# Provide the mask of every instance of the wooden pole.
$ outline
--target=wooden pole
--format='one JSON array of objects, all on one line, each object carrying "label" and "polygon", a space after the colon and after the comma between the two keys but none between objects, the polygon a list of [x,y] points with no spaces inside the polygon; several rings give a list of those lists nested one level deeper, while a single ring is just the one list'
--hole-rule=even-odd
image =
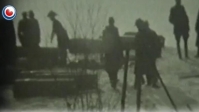
[{"label": "wooden pole", "polygon": [[125,60],[124,73],[123,84],[122,93],[121,106],[121,112],[124,112],[125,110],[125,103],[126,95],[127,81],[128,68],[129,56],[129,50],[125,50],[126,56]]},{"label": "wooden pole", "polygon": [[[158,74],[156,74],[159,80],[159,79],[175,111],[178,112],[177,107],[174,102],[166,86],[163,81],[159,73]],[[165,38],[162,39],[165,41]],[[164,47],[164,44],[163,44],[163,47]],[[163,42],[164,43],[164,42]]]},{"label": "wooden pole", "polygon": [[177,107],[174,102],[168,90],[161,77],[160,74],[156,74],[162,85],[167,95],[167,96],[169,99],[175,111],[178,112]]}]

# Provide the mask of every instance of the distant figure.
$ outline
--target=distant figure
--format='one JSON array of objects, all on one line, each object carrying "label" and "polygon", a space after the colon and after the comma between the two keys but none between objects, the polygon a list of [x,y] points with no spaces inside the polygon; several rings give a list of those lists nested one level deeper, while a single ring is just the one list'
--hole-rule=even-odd
[{"label": "distant figure", "polygon": [[159,43],[157,34],[152,30],[151,30],[146,22],[140,19],[136,20],[136,25],[138,29],[138,33],[136,34],[135,43],[135,48],[136,52],[135,59],[135,82],[134,86],[136,90],[138,86],[138,79],[140,79],[140,81],[143,85],[144,82],[143,75],[146,75],[147,77],[147,82],[148,86],[151,86],[155,88],[159,88],[159,86],[157,84],[157,75],[159,74],[157,69],[156,66],[156,60],[158,57]]},{"label": "distant figure", "polygon": [[66,49],[68,49],[69,45],[69,38],[67,32],[62,25],[55,17],[57,14],[55,12],[51,11],[50,11],[47,16],[48,16],[53,23],[53,25],[51,37],[51,43],[54,37],[55,34],[57,37],[58,46],[59,50],[60,63],[61,65],[65,65],[66,63],[66,58],[67,56]]},{"label": "distant figure", "polygon": [[197,51],[196,57],[199,58],[199,13],[198,11],[197,22],[196,20],[196,25],[195,29],[197,33],[197,37],[196,41]]},{"label": "distant figure", "polygon": [[29,46],[28,40],[29,42],[29,38],[28,35],[29,37],[28,28],[29,30],[28,25],[28,21],[27,14],[28,13],[24,12],[22,14],[23,19],[22,17],[22,20],[19,21],[18,26],[18,34],[19,40],[22,46],[22,47],[26,47]]},{"label": "distant figure", "polygon": [[14,97],[13,94],[13,88],[12,90],[15,81],[16,75],[15,69],[16,65],[16,60],[17,56],[16,49],[16,39],[14,27],[13,21],[8,21],[2,18],[0,18],[0,109],[7,108],[8,108]]},{"label": "distant figure", "polygon": [[106,26],[105,30],[103,32],[103,40],[106,44],[107,51],[105,55],[105,68],[107,72],[108,73],[112,88],[116,89],[116,87],[118,79],[117,74],[122,64],[123,54],[122,49],[122,45],[119,34],[118,29],[114,24],[114,22],[115,22],[113,17],[110,17],[109,20],[109,26]]},{"label": "distant figure", "polygon": [[189,24],[189,20],[184,7],[185,6],[181,5],[181,0],[174,0],[176,1],[176,5],[175,6],[171,8],[170,13],[169,20],[172,25],[173,23],[174,29],[174,33],[177,43],[177,47],[179,58],[182,59],[180,47],[180,39],[182,36],[184,41],[185,57],[188,58],[188,41],[187,43],[189,36],[189,29],[190,31]]},{"label": "distant figure", "polygon": [[33,11],[29,11],[29,22],[28,23],[29,27],[28,31],[29,29],[29,37],[28,37],[31,44],[31,47],[34,48],[38,48],[39,47],[40,39],[40,28],[39,23],[37,19],[35,19],[34,15],[35,17],[35,15]]}]

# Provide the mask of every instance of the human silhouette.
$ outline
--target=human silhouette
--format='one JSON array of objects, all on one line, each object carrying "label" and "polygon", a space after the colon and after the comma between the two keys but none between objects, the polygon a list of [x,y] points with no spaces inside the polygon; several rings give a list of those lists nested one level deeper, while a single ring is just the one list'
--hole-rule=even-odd
[{"label": "human silhouette", "polygon": [[0,109],[8,108],[6,107],[9,106],[12,99],[9,99],[14,97],[12,93],[13,93],[12,90],[15,80],[16,76],[16,72],[15,71],[17,54],[16,51],[16,40],[14,26],[13,21],[9,21],[2,18],[0,18]]},{"label": "human silhouette", "polygon": [[182,59],[181,51],[180,46],[180,40],[182,36],[184,41],[185,56],[186,58],[190,57],[188,55],[188,46],[189,30],[190,30],[189,25],[189,20],[184,7],[181,3],[181,0],[174,0],[176,1],[176,5],[175,6],[171,8],[170,13],[169,19],[170,23],[174,26],[174,33],[177,44],[177,48],[178,54],[180,59]]},{"label": "human silhouette", "polygon": [[31,11],[33,10],[29,11],[29,19],[28,23],[29,27],[28,30],[29,28],[29,40],[31,43],[31,47],[34,48],[38,48],[39,47],[40,39],[40,28],[39,23],[37,19],[35,19],[35,15],[33,11]]},{"label": "human silhouette", "polygon": [[58,46],[59,50],[60,63],[61,65],[65,65],[66,63],[66,58],[67,56],[66,49],[68,49],[69,45],[69,38],[67,32],[59,21],[55,18],[57,15],[54,11],[50,11],[47,16],[48,16],[53,23],[52,33],[51,34],[51,43],[54,37],[55,34],[57,37]]},{"label": "human silhouette", "polygon": [[138,33],[136,34],[135,43],[135,49],[136,53],[135,62],[135,82],[134,86],[136,90],[138,86],[138,78],[140,77],[143,84],[143,75],[146,75],[147,77],[147,84],[155,88],[159,88],[159,86],[157,84],[157,74],[159,74],[157,69],[156,66],[156,59],[158,58],[159,54],[159,43],[157,34],[152,30],[149,27],[147,23],[141,19],[137,19],[136,21],[136,25],[138,29]]},{"label": "human silhouette", "polygon": [[116,87],[118,79],[117,74],[122,64],[123,54],[122,49],[121,45],[122,46],[119,34],[118,29],[114,24],[114,22],[115,22],[113,17],[110,17],[109,20],[109,24],[105,29],[103,32],[103,38],[102,38],[105,43],[106,43],[106,47],[107,51],[105,54],[105,68],[107,72],[108,73],[112,88],[116,89]]},{"label": "human silhouette", "polygon": [[199,58],[199,11],[198,14],[195,28],[197,35],[196,44],[197,48],[197,52],[196,57]]},{"label": "human silhouette", "polygon": [[18,37],[20,42],[23,48],[24,47],[28,47],[29,45],[29,41],[28,43],[29,39],[29,36],[28,38],[29,34],[28,31],[29,27],[28,29],[28,23],[27,12],[23,12],[22,15],[22,19],[19,21],[18,26]]}]

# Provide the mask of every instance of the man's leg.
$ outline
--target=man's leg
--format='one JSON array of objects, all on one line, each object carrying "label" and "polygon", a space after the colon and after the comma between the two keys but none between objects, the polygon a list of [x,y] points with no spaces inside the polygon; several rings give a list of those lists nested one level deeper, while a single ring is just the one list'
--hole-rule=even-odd
[{"label": "man's leg", "polygon": [[152,81],[151,83],[152,79],[152,76],[148,74],[146,75],[147,81],[147,85],[150,86],[151,86],[151,85]]},{"label": "man's leg", "polygon": [[111,82],[113,88],[116,88],[116,86],[118,82],[118,74],[119,68],[117,67],[113,67],[110,72],[112,73],[110,74],[112,79],[111,80],[112,84]]},{"label": "man's leg", "polygon": [[151,81],[152,87],[157,88],[159,88],[159,86],[157,85],[159,73],[156,66],[156,63],[155,62],[151,64],[151,67],[149,71],[149,76],[151,76]]},{"label": "man's leg", "polygon": [[182,59],[180,46],[180,38],[181,36],[177,34],[175,34],[176,41],[177,43],[176,42],[177,46],[177,49],[179,58]]},{"label": "man's leg", "polygon": [[189,58],[188,53],[188,41],[189,35],[188,34],[184,34],[183,36],[184,42],[185,55],[186,58]]}]

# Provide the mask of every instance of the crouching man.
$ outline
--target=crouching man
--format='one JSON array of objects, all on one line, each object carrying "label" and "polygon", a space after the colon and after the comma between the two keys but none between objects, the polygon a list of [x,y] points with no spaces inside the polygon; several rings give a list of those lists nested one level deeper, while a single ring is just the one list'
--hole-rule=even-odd
[{"label": "crouching man", "polygon": [[149,27],[148,22],[146,22],[140,19],[139,18],[136,22],[136,27],[138,28],[138,32],[135,39],[135,48],[136,52],[135,67],[135,82],[134,86],[136,90],[138,86],[138,84],[142,84],[140,83],[144,81],[140,81],[143,80],[143,75],[146,75],[147,77],[147,85],[155,88],[159,88],[159,86],[157,84],[157,75],[159,75],[158,71],[156,67],[156,60],[158,57],[159,47],[159,43],[157,34],[152,30]]}]

